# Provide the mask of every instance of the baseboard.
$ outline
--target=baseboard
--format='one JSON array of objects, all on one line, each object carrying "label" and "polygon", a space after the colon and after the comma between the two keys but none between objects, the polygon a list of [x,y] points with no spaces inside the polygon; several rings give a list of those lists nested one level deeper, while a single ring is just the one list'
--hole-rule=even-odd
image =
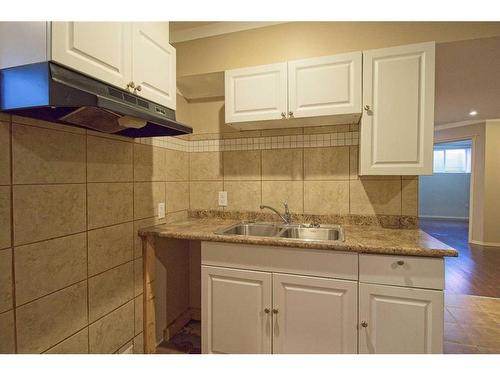
[{"label": "baseboard", "polygon": [[486,242],[475,240],[469,240],[470,243],[479,245],[484,246],[496,247],[500,247],[500,242]]},{"label": "baseboard", "polygon": [[421,215],[420,214],[419,219],[423,219],[442,220],[463,221],[469,221],[469,218],[467,217],[461,217],[443,216],[433,216]]}]

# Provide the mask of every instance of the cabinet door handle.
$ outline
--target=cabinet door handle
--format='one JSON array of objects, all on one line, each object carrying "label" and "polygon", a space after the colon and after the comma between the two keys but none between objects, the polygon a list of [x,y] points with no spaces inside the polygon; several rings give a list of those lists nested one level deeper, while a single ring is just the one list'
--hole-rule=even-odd
[{"label": "cabinet door handle", "polygon": [[284,120],[286,118],[286,114],[287,113],[283,112],[282,111],[281,116]]},{"label": "cabinet door handle", "polygon": [[267,315],[268,314],[270,313],[270,309],[269,308],[265,308],[264,311]]},{"label": "cabinet door handle", "polygon": [[397,265],[402,266],[406,263],[405,262],[401,260],[399,260],[398,262],[397,260]]},{"label": "cabinet door handle", "polygon": [[371,107],[369,105],[365,105],[364,108],[366,112],[367,110],[367,112],[371,110]]},{"label": "cabinet door handle", "polygon": [[127,84],[126,88],[128,89],[133,88],[131,89],[135,89],[135,83],[132,81],[131,81],[128,83]]},{"label": "cabinet door handle", "polygon": [[288,113],[289,117],[293,117],[293,111],[289,111]]},{"label": "cabinet door handle", "polygon": [[141,85],[137,85],[134,89],[134,93],[135,95],[138,90],[140,92],[142,89]]},{"label": "cabinet door handle", "polygon": [[278,314],[279,310],[278,312],[278,309],[273,309],[272,312],[274,314]]},{"label": "cabinet door handle", "polygon": [[362,327],[365,328],[369,325],[368,324],[366,321],[362,321],[361,324]]}]

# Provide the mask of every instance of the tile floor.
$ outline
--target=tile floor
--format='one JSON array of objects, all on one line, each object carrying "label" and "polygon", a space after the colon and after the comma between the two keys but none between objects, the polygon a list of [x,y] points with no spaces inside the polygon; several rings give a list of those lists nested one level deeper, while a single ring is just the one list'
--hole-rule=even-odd
[{"label": "tile floor", "polygon": [[201,322],[192,320],[180,331],[168,341],[164,341],[156,348],[156,354],[201,354]]},{"label": "tile floor", "polygon": [[500,298],[491,298],[468,295],[452,294],[447,293],[445,296],[444,331],[444,354],[500,354]]}]

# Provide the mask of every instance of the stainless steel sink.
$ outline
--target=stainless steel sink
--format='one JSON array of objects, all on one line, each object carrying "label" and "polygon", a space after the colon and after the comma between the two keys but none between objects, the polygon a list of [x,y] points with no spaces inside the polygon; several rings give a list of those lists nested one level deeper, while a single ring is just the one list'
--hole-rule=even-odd
[{"label": "stainless steel sink", "polygon": [[283,229],[276,224],[270,223],[239,223],[215,233],[225,235],[239,235],[256,236],[273,237],[279,234]]},{"label": "stainless steel sink", "polygon": [[221,235],[240,235],[264,237],[285,238],[306,241],[344,241],[344,235],[342,227],[338,225],[319,225],[297,224],[282,224],[258,222],[241,222],[214,233]]},{"label": "stainless steel sink", "polygon": [[279,237],[304,240],[311,241],[344,241],[343,229],[339,226],[321,226],[319,227],[297,227],[287,228],[279,233]]}]

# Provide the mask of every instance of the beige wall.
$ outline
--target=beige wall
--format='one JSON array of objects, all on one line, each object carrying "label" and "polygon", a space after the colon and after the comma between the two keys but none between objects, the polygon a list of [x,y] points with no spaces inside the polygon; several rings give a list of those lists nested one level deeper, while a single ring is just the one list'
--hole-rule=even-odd
[{"label": "beige wall", "polygon": [[175,44],[177,52],[177,75],[181,76],[221,71],[232,68],[277,62],[295,59],[319,56],[351,51],[371,49],[427,41],[445,42],[496,36],[500,36],[500,23],[495,22],[302,22],[289,23],[184,42]]},{"label": "beige wall", "polygon": [[484,242],[488,244],[492,244],[496,246],[500,246],[500,120],[488,120],[485,124],[486,130],[485,140],[486,138],[485,152],[485,172],[484,195]]},{"label": "beige wall", "polygon": [[140,352],[142,344],[142,252],[139,238],[135,235],[137,228],[158,223],[156,209],[158,201],[166,201],[167,221],[185,217],[189,202],[188,186],[189,166],[187,153],[135,143],[129,139],[109,136],[77,128],[14,117],[0,113],[0,333],[0,353],[78,352],[109,353],[119,351],[133,345],[136,352]]}]

